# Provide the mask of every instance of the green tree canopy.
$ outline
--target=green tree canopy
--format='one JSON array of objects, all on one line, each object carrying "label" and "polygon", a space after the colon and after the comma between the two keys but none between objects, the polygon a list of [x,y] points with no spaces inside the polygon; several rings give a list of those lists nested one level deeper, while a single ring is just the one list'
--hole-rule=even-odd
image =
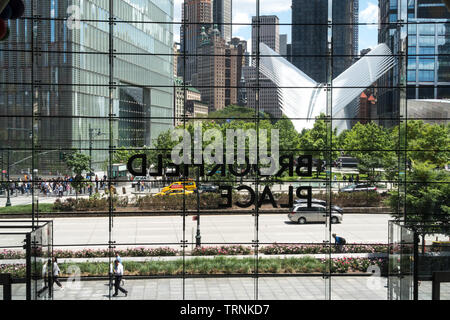
[{"label": "green tree canopy", "polygon": [[375,168],[384,168],[389,163],[390,165],[395,154],[391,151],[393,146],[392,142],[390,138],[389,131],[378,125],[373,122],[364,125],[358,122],[351,130],[346,132],[343,141],[343,147],[346,151],[346,153],[358,159],[359,161],[359,169],[363,172],[367,173],[370,180],[375,181]]},{"label": "green tree canopy", "polygon": [[[321,114],[316,120],[312,129],[303,131],[303,132],[300,138],[300,146],[302,151],[306,154],[311,155],[321,161],[326,161],[331,155],[331,161],[334,161],[338,159],[339,155],[338,147],[337,130],[332,130],[329,125],[329,124],[325,119],[325,115]],[[317,174],[321,173],[321,165],[319,165],[317,169]],[[332,149],[331,154],[330,153],[330,144]]]},{"label": "green tree canopy", "polygon": [[450,156],[450,125],[425,123],[421,120],[409,120],[407,123],[396,127],[392,130],[391,137],[395,144],[400,149],[405,149],[400,147],[406,143],[407,153],[407,157],[409,161],[424,162],[428,162],[436,167],[443,167],[449,162]]}]

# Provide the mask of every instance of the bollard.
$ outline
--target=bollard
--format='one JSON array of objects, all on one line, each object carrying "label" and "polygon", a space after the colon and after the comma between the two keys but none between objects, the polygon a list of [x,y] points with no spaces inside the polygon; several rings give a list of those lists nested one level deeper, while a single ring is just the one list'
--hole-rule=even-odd
[{"label": "bollard", "polygon": [[126,193],[126,188],[124,187],[122,187],[123,194],[125,195]]}]

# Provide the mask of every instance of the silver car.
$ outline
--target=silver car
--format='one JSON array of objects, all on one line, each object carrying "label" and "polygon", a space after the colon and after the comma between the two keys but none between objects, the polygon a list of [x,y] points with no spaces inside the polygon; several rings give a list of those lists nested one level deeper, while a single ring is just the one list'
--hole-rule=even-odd
[{"label": "silver car", "polygon": [[340,188],[340,192],[360,192],[377,191],[377,189],[376,187],[369,184],[355,184],[348,186],[341,189]]},{"label": "silver car", "polygon": [[[293,207],[290,211],[288,215],[289,220],[294,222],[298,222],[300,224],[304,224],[308,222],[326,222],[327,212],[325,206],[313,203],[311,207],[308,207],[307,204],[300,204]],[[337,211],[332,210],[331,215],[331,223],[339,223],[343,221],[343,215]]]}]

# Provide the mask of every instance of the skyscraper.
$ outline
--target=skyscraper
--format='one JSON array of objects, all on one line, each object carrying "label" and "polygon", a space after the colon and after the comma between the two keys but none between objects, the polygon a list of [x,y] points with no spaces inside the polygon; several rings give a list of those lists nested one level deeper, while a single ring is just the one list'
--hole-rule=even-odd
[{"label": "skyscraper", "polygon": [[[255,57],[254,56],[252,66],[250,66],[243,68],[243,72],[245,80],[247,100],[247,106],[251,108],[257,109],[259,105],[259,110],[267,113],[276,118],[281,117],[282,113],[280,107],[276,85],[270,80],[263,75],[258,73],[256,69]],[[280,49],[279,18],[273,14],[268,16],[260,16],[259,23],[257,17],[252,17],[252,55],[256,54],[259,43],[264,43],[276,52],[279,53]],[[257,89],[259,83],[259,95],[257,95],[258,90]],[[259,24],[259,33],[257,32]]]},{"label": "skyscraper", "polygon": [[287,34],[280,34],[280,41],[279,39],[280,45],[280,49],[279,51],[280,55],[287,58]]},{"label": "skyscraper", "polygon": [[197,74],[197,57],[195,56],[200,45],[202,27],[210,28],[213,20],[212,9],[212,0],[186,0],[182,5],[182,19],[183,23],[180,28],[181,30],[180,34],[181,38],[181,63],[180,67],[181,75],[186,83],[191,83],[193,75]]},{"label": "skyscraper", "polygon": [[[450,34],[450,13],[440,0],[424,0],[408,1],[407,7],[402,8],[398,6],[398,1],[384,0],[379,2],[380,14],[380,23],[379,42],[388,44],[395,56],[401,52],[397,24],[398,19],[408,20],[407,69],[407,99],[450,99],[450,89],[448,85],[450,81]],[[398,65],[393,70],[381,78],[378,82],[379,91],[378,96],[378,113],[381,118],[381,124],[389,127],[399,123],[395,119],[399,117],[400,97],[398,88],[400,84],[400,71]]]},{"label": "skyscraper", "polygon": [[[293,64],[317,82],[326,82],[327,78],[327,33],[328,11],[328,0],[292,0],[292,58]],[[355,53],[355,36],[358,26],[354,24],[356,11],[355,0],[334,0],[332,8],[333,12],[333,53],[335,56],[333,59],[333,73],[332,78],[335,78],[353,63],[353,56]]]},{"label": "skyscraper", "polygon": [[197,73],[195,77],[194,86],[197,86],[202,96],[202,101],[208,105],[210,112],[224,109],[227,105],[237,104],[237,90],[239,78],[237,78],[238,50],[231,44],[225,42],[218,29],[209,29],[208,33],[204,27],[201,33],[201,42],[198,49],[197,66]]},{"label": "skyscraper", "polygon": [[[73,148],[86,152],[91,146],[96,151],[92,153],[94,169],[99,169],[108,156],[110,145],[130,147],[150,146],[159,133],[172,127],[173,99],[173,33],[171,25],[159,24],[161,37],[146,25],[125,23],[130,16],[140,16],[149,21],[173,20],[173,0],[166,1],[142,0],[143,6],[135,6],[126,1],[114,1],[116,25],[110,28],[108,23],[92,21],[96,19],[108,20],[110,13],[109,2],[96,0],[80,6],[80,23],[70,28],[62,23],[58,24],[56,19],[39,21],[23,20],[11,20],[11,35],[7,41],[0,43],[0,73],[2,78],[0,88],[0,145],[30,148],[31,142],[29,131],[33,128],[32,118],[24,115],[39,115],[39,130],[35,130],[35,143],[51,151],[39,157],[39,168],[42,173],[57,170],[58,149],[69,150]],[[35,16],[56,18],[67,17],[68,1],[46,1],[33,8],[31,0],[25,0],[27,17]],[[35,52],[33,61],[31,52],[3,50],[9,48],[18,48],[32,48],[42,52]],[[134,53],[140,55],[117,55],[111,58],[107,53],[111,50]],[[9,85],[5,83],[28,83],[32,80],[43,85],[34,88],[29,85]],[[92,128],[101,133],[92,140],[89,134]],[[109,142],[109,133],[114,137]],[[156,52],[161,55],[152,56]]]},{"label": "skyscraper", "polygon": [[[256,54],[258,42],[257,41],[264,43],[279,54],[280,50],[279,22],[279,17],[274,15],[263,15],[259,17],[259,24],[256,16],[252,16],[252,53]],[[259,27],[259,35],[257,31]]]},{"label": "skyscraper", "polygon": [[357,57],[359,53],[359,1],[361,0],[354,0],[353,15],[353,50],[354,60],[357,60]]},{"label": "skyscraper", "polygon": [[226,42],[230,42],[232,38],[232,0],[213,0],[213,23],[217,25],[222,37],[224,38]]}]

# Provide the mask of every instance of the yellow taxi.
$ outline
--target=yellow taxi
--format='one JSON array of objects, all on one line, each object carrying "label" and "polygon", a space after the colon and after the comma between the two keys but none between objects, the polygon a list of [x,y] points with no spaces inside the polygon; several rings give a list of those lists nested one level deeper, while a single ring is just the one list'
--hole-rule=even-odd
[{"label": "yellow taxi", "polygon": [[166,192],[170,190],[177,190],[184,189],[189,191],[193,191],[197,189],[197,187],[195,181],[187,180],[189,181],[183,181],[175,182],[168,186],[169,187],[164,187],[161,192]]},{"label": "yellow taxi", "polygon": [[186,194],[187,195],[195,193],[193,192],[195,191],[191,191],[182,189],[171,189],[165,192],[163,191],[161,192],[156,194],[155,196],[174,196]]}]

